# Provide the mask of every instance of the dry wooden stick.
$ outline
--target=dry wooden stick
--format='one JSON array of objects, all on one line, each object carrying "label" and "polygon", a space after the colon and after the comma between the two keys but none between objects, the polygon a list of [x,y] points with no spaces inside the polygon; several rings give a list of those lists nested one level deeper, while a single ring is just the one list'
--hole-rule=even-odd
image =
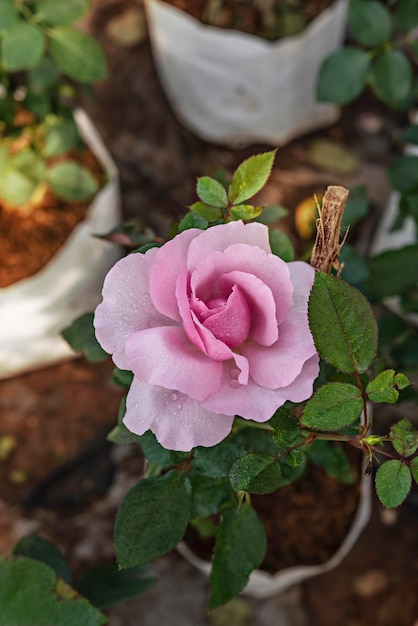
[{"label": "dry wooden stick", "polygon": [[344,242],[340,244],[340,234],[341,222],[349,192],[348,190],[340,186],[329,186],[327,189],[323,199],[322,207],[319,211],[319,218],[317,222],[317,234],[311,257],[310,264],[316,269],[328,273],[334,268],[339,272],[342,268],[339,261],[339,253]]}]

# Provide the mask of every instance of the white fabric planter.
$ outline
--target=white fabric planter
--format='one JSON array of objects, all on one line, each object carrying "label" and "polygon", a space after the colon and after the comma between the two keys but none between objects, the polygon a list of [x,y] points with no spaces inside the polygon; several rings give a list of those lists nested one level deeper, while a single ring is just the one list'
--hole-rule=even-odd
[{"label": "white fabric planter", "polygon": [[339,110],[332,105],[316,102],[315,92],[318,73],[322,61],[342,44],[346,25],[347,0],[338,0],[314,20],[302,34],[274,42],[269,42],[253,35],[204,25],[184,12],[160,0],[145,0],[153,52],[160,79],[174,110],[181,121],[203,139],[215,142],[240,145],[257,142],[266,142],[277,146],[285,143],[294,137],[332,123],[339,117]]},{"label": "white fabric planter", "polygon": [[121,217],[119,185],[117,171],[94,126],[83,111],[76,111],[76,119],[81,135],[88,146],[100,161],[107,172],[108,182],[93,199],[84,221],[75,228],[64,245],[42,270],[32,276],[0,290],[0,379],[26,371],[51,364],[76,355],[61,337],[60,332],[82,314],[93,310],[100,300],[102,284],[106,273],[122,254],[117,246],[92,236],[99,234],[106,234],[120,222]]},{"label": "white fabric planter", "polygon": [[[294,566],[283,570],[274,575],[257,569],[251,573],[249,581],[242,594],[254,598],[266,598],[276,595],[309,578],[329,571],[337,567],[352,548],[369,520],[371,512],[371,477],[362,473],[359,505],[351,527],[339,549],[330,560],[321,565]],[[198,557],[182,542],[177,549],[184,558],[204,574],[210,575],[211,564]]]},{"label": "white fabric planter", "polygon": [[[418,240],[418,235],[415,221],[412,216],[408,216],[405,220],[401,228],[394,231],[391,230],[396,221],[399,214],[399,209],[400,193],[395,191],[391,193],[373,239],[370,252],[374,256],[386,251],[400,249],[406,246],[416,244]],[[402,309],[399,296],[393,296],[385,298],[384,302],[388,309],[397,314],[402,316],[415,326],[418,327],[418,314],[414,313],[405,313]],[[406,155],[418,156],[418,146],[414,145],[408,145],[405,150]],[[418,124],[418,114],[413,118],[413,123]]]}]

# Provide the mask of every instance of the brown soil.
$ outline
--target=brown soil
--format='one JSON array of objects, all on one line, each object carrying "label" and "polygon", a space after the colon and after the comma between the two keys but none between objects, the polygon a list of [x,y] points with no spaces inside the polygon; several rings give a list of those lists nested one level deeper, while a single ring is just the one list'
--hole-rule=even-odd
[{"label": "brown soil", "polygon": [[[6,287],[34,274],[43,268],[58,251],[65,242],[77,224],[84,219],[90,202],[69,202],[56,197],[51,191],[47,190],[40,201],[35,206],[27,205],[20,207],[12,206],[0,201],[0,248],[2,252],[2,262],[0,266],[0,288]],[[86,150],[82,153],[72,153],[71,157],[88,168],[96,175],[99,180],[103,177],[102,169],[96,158],[90,151]]]},{"label": "brown soil", "polygon": [[299,32],[311,21],[324,10],[332,4],[334,0],[312,0],[308,2],[301,0],[292,1],[286,0],[264,0],[260,2],[245,0],[167,0],[167,2],[188,13],[204,23],[223,28],[233,29],[271,39],[276,39]]}]

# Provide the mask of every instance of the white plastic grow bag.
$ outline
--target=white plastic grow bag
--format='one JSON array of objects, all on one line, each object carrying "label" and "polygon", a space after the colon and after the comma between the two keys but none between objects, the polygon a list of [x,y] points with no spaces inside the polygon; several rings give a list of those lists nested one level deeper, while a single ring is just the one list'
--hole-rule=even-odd
[{"label": "white plastic grow bag", "polygon": [[[329,571],[337,567],[353,547],[370,518],[371,510],[371,477],[363,473],[361,480],[359,505],[351,527],[340,547],[331,559],[321,565],[303,565],[286,568],[273,575],[261,570],[256,570],[251,573],[248,584],[241,593],[247,596],[255,598],[266,598],[276,595],[309,578]],[[185,543],[180,543],[177,549],[184,558],[204,574],[209,575],[211,570],[211,563],[203,560],[196,556]]]},{"label": "white plastic grow bag", "polygon": [[322,61],[342,44],[346,25],[347,0],[338,0],[309,24],[303,33],[274,42],[240,32],[204,25],[184,12],[160,0],[145,0],[153,53],[160,79],[174,110],[181,121],[203,139],[216,142],[240,145],[257,142],[266,142],[277,146],[283,144],[296,136],[332,123],[339,117],[339,111],[335,106],[316,102],[315,92],[318,73]]},{"label": "white plastic grow bag", "polygon": [[98,239],[94,235],[107,233],[120,222],[121,217],[119,184],[117,170],[92,123],[83,111],[76,111],[76,119],[80,133],[85,142],[102,164],[108,175],[108,181],[94,198],[83,221],[73,231],[65,243],[44,268],[34,275],[0,290],[0,379],[29,370],[52,364],[76,355],[61,337],[60,332],[82,314],[93,310],[100,300],[104,276],[121,255],[120,249],[111,243]]}]

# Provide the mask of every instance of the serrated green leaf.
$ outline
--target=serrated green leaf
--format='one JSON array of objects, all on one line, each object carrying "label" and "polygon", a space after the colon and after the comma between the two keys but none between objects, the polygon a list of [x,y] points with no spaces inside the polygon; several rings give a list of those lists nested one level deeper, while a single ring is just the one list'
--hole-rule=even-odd
[{"label": "serrated green leaf", "polygon": [[296,468],[304,465],[306,461],[306,457],[305,453],[300,450],[293,450],[290,452],[284,457],[288,465],[293,468]]},{"label": "serrated green leaf", "polygon": [[417,484],[418,484],[418,456],[412,459],[410,464],[410,468],[412,476]]},{"label": "serrated green leaf", "polygon": [[281,451],[285,450],[295,444],[298,440],[300,436],[300,427],[298,419],[289,411],[282,407],[278,409],[271,419],[269,421],[269,425],[274,428],[273,440]]},{"label": "serrated green leaf", "polygon": [[410,192],[418,189],[418,156],[403,155],[394,159],[390,165],[388,171],[390,182],[396,189],[402,193]]},{"label": "serrated green leaf", "polygon": [[377,326],[371,306],[363,295],[353,287],[337,277],[320,272],[316,272],[314,285],[310,295],[309,304],[309,322],[317,350],[323,359],[344,373],[364,372],[375,357],[377,349]]},{"label": "serrated green leaf", "polygon": [[11,0],[0,0],[0,32],[8,29],[18,20],[19,14],[16,8]]},{"label": "serrated green leaf", "polygon": [[376,472],[375,481],[377,495],[384,506],[388,508],[396,508],[402,503],[410,491],[411,485],[411,473],[407,465],[398,460],[391,460],[383,463]]},{"label": "serrated green leaf", "polygon": [[210,448],[200,447],[196,448],[192,463],[193,467],[203,475],[212,478],[221,478],[228,477],[231,466],[237,458],[243,454],[244,450],[236,444],[226,440],[215,446]]},{"label": "serrated green leaf", "polygon": [[0,557],[0,602],[2,623],[8,626],[30,626],[51,625],[70,626],[86,624],[90,626],[99,626],[107,622],[107,618],[61,579],[57,577],[54,571],[44,563],[26,557],[6,558]]},{"label": "serrated green leaf", "polygon": [[96,338],[93,323],[94,313],[86,313],[74,321],[72,325],[63,330],[61,334],[73,350],[84,355],[86,359],[92,362],[98,362],[106,360],[109,356],[101,347]]},{"label": "serrated green leaf", "polygon": [[267,542],[264,529],[256,513],[248,503],[243,503],[238,509],[236,504],[225,507],[221,523],[217,531],[212,569],[210,574],[211,594],[209,606],[211,610],[226,603],[244,588],[252,571],[260,565],[264,557]]},{"label": "serrated green leaf", "polygon": [[230,470],[229,477],[232,488],[236,491],[245,491],[262,495],[274,492],[279,487],[281,480],[281,476],[280,467],[273,456],[262,453],[251,453],[241,457],[235,461]]},{"label": "serrated green leaf", "polygon": [[382,372],[367,385],[366,390],[370,401],[375,402],[396,403],[399,397],[399,393],[395,387],[394,376],[395,378],[395,370],[386,370]]},{"label": "serrated green leaf", "polygon": [[68,564],[60,550],[50,541],[42,537],[35,535],[27,535],[18,542],[14,548],[13,553],[14,555],[27,557],[44,563],[54,570],[57,575],[68,584],[71,584],[72,578],[70,569]]},{"label": "serrated green leaf", "polygon": [[65,0],[65,2],[56,2],[56,0],[38,0],[35,14],[38,20],[43,21],[53,26],[56,25],[62,25],[71,23],[82,17],[88,10],[90,5],[90,0]]},{"label": "serrated green leaf", "polygon": [[41,59],[44,53],[45,42],[43,33],[38,27],[31,23],[19,19],[12,24],[3,34],[1,40],[0,55],[5,69],[9,72],[14,72],[29,69],[35,66]]},{"label": "serrated green leaf", "polygon": [[99,186],[97,181],[89,170],[75,162],[71,161],[64,161],[52,166],[48,168],[46,176],[47,181],[56,195],[70,201],[79,201],[88,200],[97,193]]},{"label": "serrated green leaf", "polygon": [[240,164],[234,173],[228,192],[229,200],[232,204],[237,205],[242,204],[261,190],[269,178],[276,154],[276,150],[256,155],[249,158]]},{"label": "serrated green leaf", "polygon": [[223,217],[220,209],[213,206],[208,205],[202,202],[196,202],[189,207],[189,209],[206,220],[207,222],[211,222],[219,220]]},{"label": "serrated green leaf", "polygon": [[83,572],[80,578],[78,586],[79,592],[95,606],[100,609],[141,596],[154,586],[157,581],[153,578],[144,576],[148,573],[148,568],[143,566],[136,567],[124,570],[118,570],[117,564],[111,563],[95,566]]},{"label": "serrated green leaf", "polygon": [[367,290],[370,295],[377,298],[382,299],[392,295],[399,294],[416,285],[418,281],[418,244],[395,250],[389,250],[369,259],[370,278],[367,284]]},{"label": "serrated green leaf", "polygon": [[171,471],[161,476],[149,478],[143,480],[129,491],[122,503],[116,516],[115,533],[115,547],[119,565],[123,569],[134,566],[144,564],[165,554],[176,546],[183,536],[190,518],[192,495],[191,486],[187,477],[181,472]]},{"label": "serrated green leaf", "polygon": [[316,430],[337,431],[353,423],[359,416],[363,409],[363,401],[360,390],[353,385],[345,383],[335,382],[331,382],[319,388],[307,403],[303,412],[301,422],[304,426]]},{"label": "serrated green leaf", "polygon": [[206,176],[202,177],[199,177],[197,181],[196,190],[198,196],[202,201],[204,203],[213,207],[222,208],[226,208],[228,205],[228,195],[223,185],[213,178]]},{"label": "serrated green leaf", "polygon": [[377,96],[388,105],[397,108],[410,94],[412,89],[413,75],[412,65],[404,53],[398,50],[387,50],[373,60],[371,67],[370,82]]},{"label": "serrated green leaf", "polygon": [[401,373],[395,375],[394,379],[394,383],[397,389],[401,390],[406,388],[412,384],[408,377]]},{"label": "serrated green leaf", "polygon": [[418,431],[412,423],[408,419],[403,419],[391,426],[390,433],[391,441],[394,448],[401,456],[408,457],[414,455],[418,448]]},{"label": "serrated green leaf", "polygon": [[269,229],[269,242],[271,247],[272,253],[276,255],[286,262],[290,262],[294,260],[294,252],[293,245],[289,237],[282,231],[275,229]]},{"label": "serrated green leaf", "polygon": [[418,5],[416,0],[403,0],[398,3],[395,12],[395,19],[398,26],[400,30],[404,33],[408,33],[414,29],[418,26]]},{"label": "serrated green leaf", "polygon": [[59,26],[48,30],[48,35],[50,39],[51,55],[55,62],[63,73],[79,83],[88,83],[103,80],[107,77],[107,72],[105,56],[100,46],[94,39],[84,32],[75,29],[69,26]]},{"label": "serrated green leaf", "polygon": [[242,219],[243,220],[251,220],[257,218],[262,212],[262,207],[255,207],[251,205],[239,204],[241,205],[235,205],[231,207],[230,211],[230,215],[233,219],[238,220]]},{"label": "serrated green leaf", "polygon": [[350,2],[349,6],[348,21],[351,32],[358,41],[366,46],[373,47],[379,46],[389,40],[392,32],[392,19],[389,10],[379,2],[374,0],[358,0]]},{"label": "serrated green leaf", "polygon": [[203,217],[199,214],[195,212],[190,212],[179,222],[178,229],[179,232],[182,232],[188,229],[195,228],[199,229],[204,230],[208,227],[208,221]]},{"label": "serrated green leaf", "polygon": [[328,56],[321,67],[317,87],[317,97],[319,101],[328,102],[342,105],[347,104],[355,99],[363,90],[365,86],[370,65],[370,57],[366,52],[353,48],[347,47]]}]

